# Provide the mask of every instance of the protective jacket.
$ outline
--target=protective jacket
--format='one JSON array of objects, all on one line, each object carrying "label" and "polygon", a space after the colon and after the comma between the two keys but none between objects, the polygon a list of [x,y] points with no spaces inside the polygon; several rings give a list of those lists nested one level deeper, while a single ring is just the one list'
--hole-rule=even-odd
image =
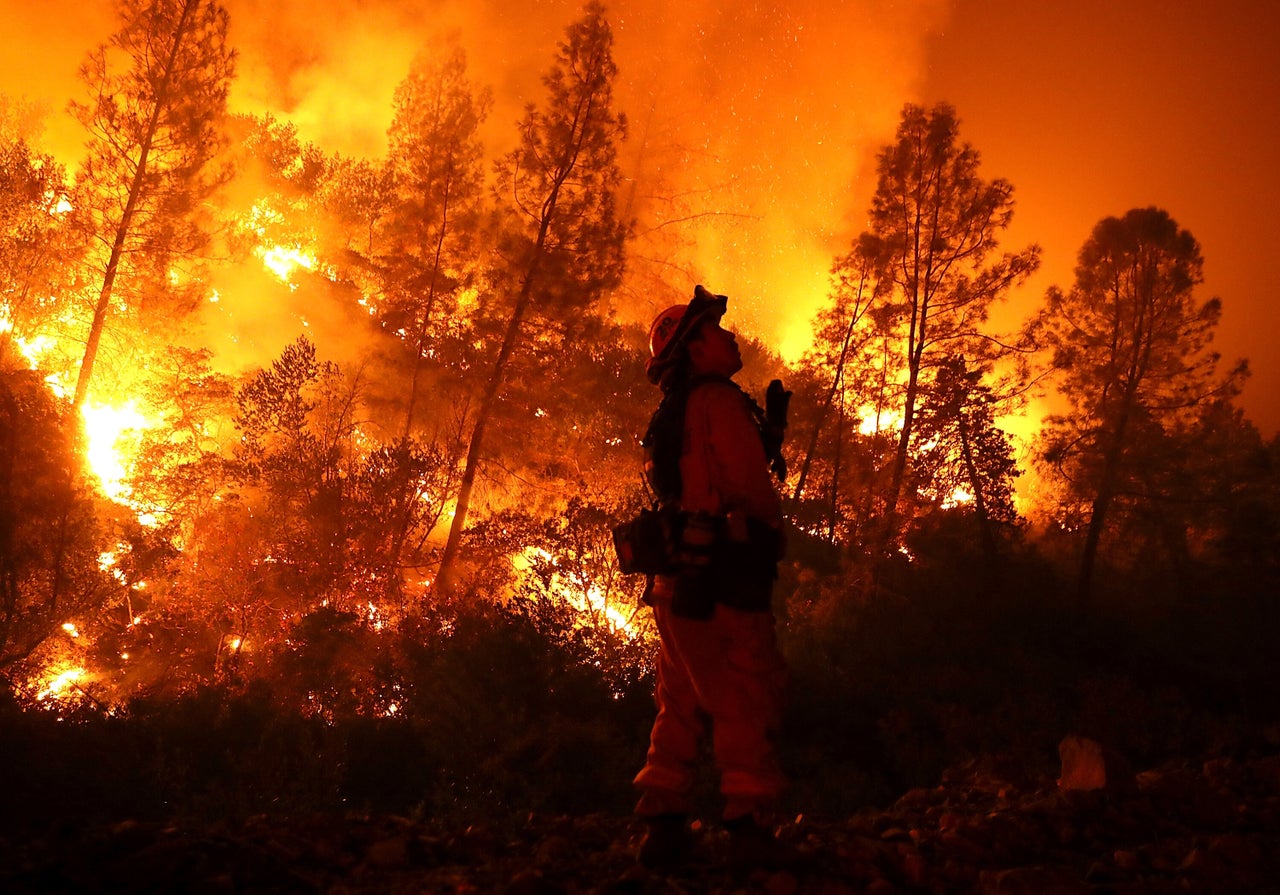
[{"label": "protective jacket", "polygon": [[653,583],[654,593],[676,595],[676,614],[706,618],[716,603],[749,610],[767,610],[782,548],[780,502],[770,476],[771,454],[781,451],[759,406],[730,379],[708,374],[671,387],[654,416],[645,438],[647,479],[662,504],[680,510],[680,569],[676,575],[658,575]]}]

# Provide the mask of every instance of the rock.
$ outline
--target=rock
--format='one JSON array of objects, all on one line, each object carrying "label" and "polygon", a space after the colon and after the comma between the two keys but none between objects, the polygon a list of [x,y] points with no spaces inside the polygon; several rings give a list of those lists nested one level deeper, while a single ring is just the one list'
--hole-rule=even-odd
[{"label": "rock", "polygon": [[1059,743],[1059,755],[1061,763],[1061,775],[1058,780],[1058,786],[1061,791],[1127,791],[1133,789],[1133,772],[1127,762],[1113,750],[1105,749],[1098,741],[1070,734]]},{"label": "rock", "polygon": [[567,837],[562,835],[551,835],[537,846],[535,856],[536,863],[541,866],[551,865],[567,860],[575,851],[574,843]]},{"label": "rock", "polygon": [[797,895],[800,887],[799,882],[792,874],[785,872],[777,872],[770,875],[763,883],[763,887],[767,895]]},{"label": "rock", "polygon": [[1154,805],[1167,817],[1176,818],[1194,825],[1221,828],[1229,824],[1236,815],[1236,802],[1231,794],[1215,788],[1200,774],[1185,768],[1161,768],[1143,772],[1135,777],[1139,790],[1152,799]]},{"label": "rock", "polygon": [[927,879],[927,866],[923,856],[914,846],[900,843],[896,862],[899,870],[910,885],[917,888],[925,887]]},{"label": "rock", "polygon": [[1135,851],[1124,849],[1117,849],[1113,855],[1113,861],[1116,866],[1122,870],[1133,873],[1142,869],[1143,863],[1141,856]]},{"label": "rock", "polygon": [[1261,786],[1273,795],[1280,795],[1280,754],[1254,760],[1249,763],[1250,776]]}]

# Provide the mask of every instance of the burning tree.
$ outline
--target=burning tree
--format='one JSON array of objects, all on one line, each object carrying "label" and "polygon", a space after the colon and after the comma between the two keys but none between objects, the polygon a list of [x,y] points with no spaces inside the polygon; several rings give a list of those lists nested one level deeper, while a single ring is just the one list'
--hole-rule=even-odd
[{"label": "burning tree", "polygon": [[1013,187],[1004,180],[985,181],[979,174],[979,152],[961,141],[955,110],[943,103],[929,110],[913,105],[905,106],[895,142],[879,154],[879,179],[870,214],[872,236],[879,241],[887,279],[892,288],[888,322],[900,341],[900,361],[905,381],[901,383],[901,421],[884,500],[884,539],[887,544],[897,537],[899,508],[915,438],[917,410],[932,384],[935,370],[941,363],[960,359],[967,369],[987,368],[1001,352],[999,344],[981,331],[991,306],[1039,266],[1038,246],[994,257],[1001,232],[1009,226],[1013,211]]},{"label": "burning tree", "polygon": [[479,466],[484,458],[486,432],[507,381],[510,364],[527,339],[530,322],[571,321],[584,313],[621,277],[626,229],[615,214],[615,195],[621,176],[616,163],[617,143],[625,135],[626,119],[612,109],[612,87],[617,68],[612,57],[612,32],[600,3],[592,1],[580,19],[569,27],[554,64],[543,80],[548,92],[543,108],[529,107],[520,125],[521,145],[498,165],[498,174],[510,217],[502,248],[505,269],[498,280],[512,290],[501,304],[505,315],[500,345],[480,397],[469,439],[457,505],[438,575],[440,589],[449,591]]},{"label": "burning tree", "polygon": [[205,240],[195,215],[199,203],[219,181],[208,165],[221,147],[221,127],[234,56],[226,41],[228,14],[216,0],[125,0],[120,4],[121,28],[108,42],[91,53],[80,73],[92,96],[87,103],[73,103],[72,111],[90,132],[87,155],[77,180],[74,202],[81,223],[100,246],[93,260],[100,280],[74,395],[77,407],[85,403],[109,311],[115,306],[137,310],[147,288],[166,289],[170,259],[196,251]]},{"label": "burning tree", "polygon": [[931,487],[935,506],[945,510],[963,506],[972,510],[988,569],[995,567],[999,558],[999,533],[1002,527],[1016,523],[1017,513],[1013,500],[1013,483],[1019,474],[1009,436],[996,425],[1001,402],[990,386],[984,384],[982,370],[967,370],[961,361],[953,360],[937,369],[934,385],[921,408],[919,422],[925,445],[918,466],[935,468],[925,478]]},{"label": "burning tree", "polygon": [[67,222],[69,207],[63,169],[51,156],[35,151],[23,137],[0,121],[0,365],[7,366],[22,354],[22,365],[35,367],[43,353],[53,347],[53,340],[41,330],[62,308],[64,295],[75,287],[76,262],[83,254],[82,243]]},{"label": "burning tree", "polygon": [[461,294],[474,286],[480,272],[478,231],[483,205],[482,149],[476,134],[492,103],[489,90],[475,91],[466,78],[466,55],[456,45],[438,61],[420,56],[395,94],[396,114],[389,132],[389,160],[395,183],[395,200],[388,223],[389,243],[383,260],[387,285],[382,318],[391,330],[401,332],[413,352],[402,436],[412,434],[424,364],[429,353],[435,353],[450,331]]}]

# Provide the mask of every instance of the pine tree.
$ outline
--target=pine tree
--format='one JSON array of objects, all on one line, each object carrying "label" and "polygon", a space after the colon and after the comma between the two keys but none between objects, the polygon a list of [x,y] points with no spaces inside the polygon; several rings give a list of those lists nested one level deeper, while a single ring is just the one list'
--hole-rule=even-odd
[{"label": "pine tree", "polygon": [[233,72],[234,54],[227,44],[228,13],[216,0],[121,0],[121,29],[91,54],[79,72],[92,96],[87,103],[72,103],[72,111],[89,131],[88,155],[78,178],[76,205],[85,225],[101,245],[101,278],[74,396],[76,406],[85,402],[109,311],[136,298],[142,279],[162,270],[170,257],[195,251],[204,240],[192,213],[218,180],[208,165],[219,149],[228,88]]},{"label": "pine tree", "polygon": [[626,119],[613,110],[612,88],[617,69],[612,56],[612,33],[602,5],[594,0],[586,6],[583,16],[569,27],[544,82],[548,94],[541,108],[529,106],[520,124],[520,145],[497,166],[501,190],[515,223],[504,247],[507,281],[512,287],[500,346],[480,399],[469,441],[455,514],[441,564],[437,585],[446,592],[453,587],[454,568],[478,470],[484,456],[485,434],[505,385],[512,357],[527,339],[526,327],[532,317],[571,323],[574,316],[582,314],[621,277],[626,226],[617,219],[614,200],[621,176],[616,163],[617,143],[625,136]]},{"label": "pine tree", "polygon": [[0,366],[12,360],[14,338],[29,338],[43,330],[61,308],[61,297],[75,288],[73,271],[84,247],[67,223],[64,171],[49,155],[35,151],[25,139],[0,133]]},{"label": "pine tree", "polygon": [[979,153],[960,139],[955,109],[942,103],[929,110],[913,105],[905,106],[895,142],[879,154],[879,179],[871,210],[871,231],[882,244],[894,293],[893,325],[901,335],[906,378],[901,405],[901,424],[885,501],[885,543],[897,536],[899,502],[907,475],[918,407],[932,379],[931,370],[946,360],[961,358],[969,369],[991,362],[996,344],[980,331],[992,305],[1039,266],[1039,248],[1033,245],[1019,252],[996,255],[1000,235],[1009,225],[1013,211],[1013,186],[1001,179],[986,181],[979,174]]},{"label": "pine tree", "polygon": [[1100,542],[1114,503],[1126,494],[1134,501],[1146,490],[1136,483],[1148,476],[1172,434],[1211,401],[1235,395],[1248,369],[1242,361],[1224,375],[1218,374],[1219,355],[1208,349],[1222,311],[1219,298],[1198,302],[1193,291],[1202,280],[1203,261],[1197,241],[1162,209],[1146,208],[1102,220],[1081,249],[1072,290],[1050,289],[1047,306],[1031,326],[1044,348],[1051,352],[1051,364],[1070,409],[1066,414],[1051,417],[1044,433],[1046,454],[1067,479],[1072,494],[1090,507],[1078,584],[1081,606],[1089,603]]},{"label": "pine tree", "polygon": [[466,78],[466,56],[456,45],[439,59],[423,56],[416,59],[407,78],[396,89],[394,119],[389,131],[389,160],[395,184],[396,199],[389,223],[388,301],[383,313],[393,331],[401,329],[414,352],[403,434],[410,435],[419,398],[424,360],[430,350],[437,319],[454,311],[458,294],[475,280],[476,233],[483,205],[482,147],[477,133],[492,103],[489,90],[475,90]]}]

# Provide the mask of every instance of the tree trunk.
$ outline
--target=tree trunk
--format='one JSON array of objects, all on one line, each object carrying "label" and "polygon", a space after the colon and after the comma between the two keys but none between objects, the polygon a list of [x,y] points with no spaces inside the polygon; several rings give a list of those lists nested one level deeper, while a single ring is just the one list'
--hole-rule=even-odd
[{"label": "tree trunk", "polygon": [[1123,452],[1132,395],[1126,395],[1125,402],[1110,448],[1105,456],[1103,472],[1098,491],[1092,504],[1090,522],[1082,552],[1077,592],[1077,607],[1079,612],[1084,613],[1092,607],[1092,588],[1101,536],[1104,530],[1106,517],[1116,492],[1116,482]]},{"label": "tree trunk", "polygon": [[495,401],[505,378],[506,367],[513,352],[531,292],[534,273],[532,269],[526,278],[505,332],[501,348],[483,394],[466,455],[454,516],[436,580],[436,590],[449,596],[454,590],[456,560],[482,450],[485,431],[493,410]]},{"label": "tree trunk", "polygon": [[990,567],[994,567],[999,561],[999,555],[992,525],[988,514],[983,487],[976,468],[966,417],[962,408],[958,415],[958,424],[963,460],[973,491],[975,514],[977,518],[983,551]]},{"label": "tree trunk", "polygon": [[897,535],[898,507],[905,475],[914,420],[915,405],[919,389],[918,385],[922,346],[920,350],[912,350],[909,356],[909,376],[903,408],[903,419],[885,503],[885,514],[879,552],[884,555]]}]

